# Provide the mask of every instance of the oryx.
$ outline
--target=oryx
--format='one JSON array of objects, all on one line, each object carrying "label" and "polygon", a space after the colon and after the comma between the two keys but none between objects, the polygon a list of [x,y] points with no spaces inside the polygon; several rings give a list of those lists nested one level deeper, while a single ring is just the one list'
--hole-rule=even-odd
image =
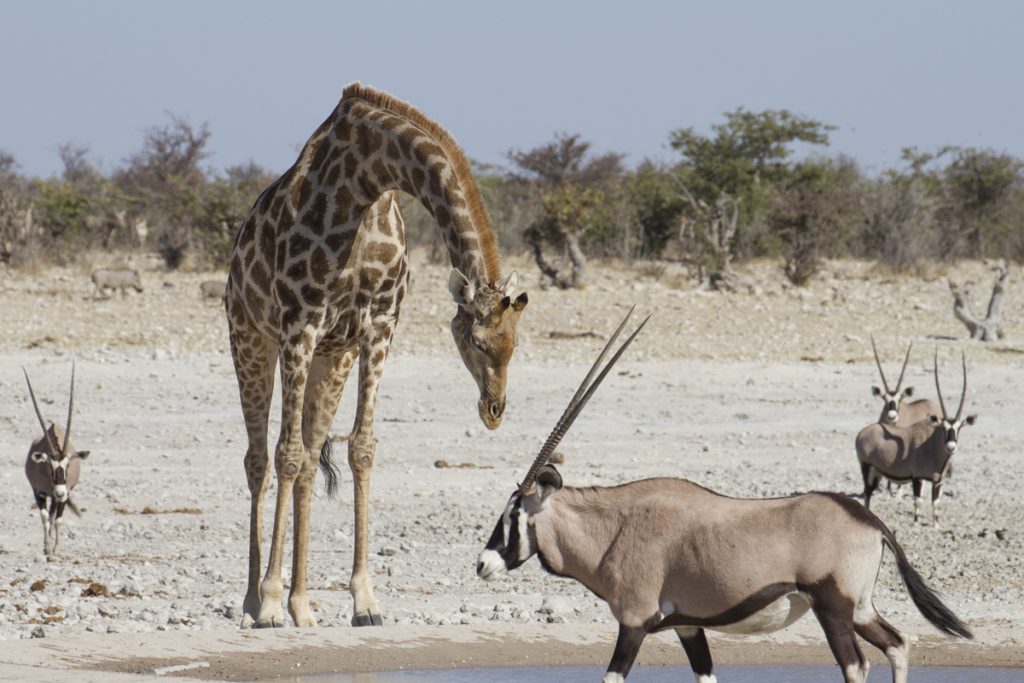
[{"label": "oryx", "polygon": [[[907,401],[914,393],[914,386],[908,386],[901,389],[905,372],[909,359],[913,343],[908,344],[907,350],[895,388],[890,388],[882,367],[873,335],[871,341],[874,357],[882,382],[883,387],[871,386],[872,394],[882,399],[883,405],[879,419],[880,423],[906,427],[927,418],[929,414],[938,414],[939,405],[929,399],[920,399],[913,401]],[[887,481],[887,487],[890,492],[902,497],[902,485],[897,483],[895,493],[892,487],[892,481]]]},{"label": "oryx", "polygon": [[675,629],[699,683],[715,682],[705,628],[732,633],[763,633],[790,625],[809,609],[814,612],[848,683],[865,681],[869,665],[858,645],[856,635],[882,650],[892,666],[895,683],[907,681],[908,639],[875,611],[872,594],[885,546],[894,553],[902,579],[915,605],[932,624],[948,634],[970,638],[972,633],[923,581],[888,528],[877,517],[847,497],[832,493],[811,493],[783,498],[754,500],[729,498],[682,479],[648,479],[611,487],[568,488],[555,468],[546,461],[610,368],[639,331],[633,333],[598,376],[589,384],[620,330],[620,325],[563,414],[518,489],[513,493],[478,560],[477,575],[489,581],[537,555],[547,572],[576,579],[607,602],[619,625],[618,639],[604,681],[610,683],[625,680],[647,633]]},{"label": "oryx", "polygon": [[73,364],[66,426],[63,430],[53,423],[47,427],[39,408],[27,371],[23,368],[34,409],[44,436],[35,439],[30,446],[25,466],[26,475],[32,488],[44,530],[44,551],[47,556],[55,555],[59,539],[60,521],[66,505],[77,515],[81,515],[69,496],[80,476],[81,461],[88,457],[90,451],[76,451],[70,441],[74,394],[74,368]]},{"label": "oryx", "polygon": [[938,525],[938,506],[943,478],[951,467],[951,458],[957,450],[960,430],[965,425],[973,425],[977,418],[976,413],[963,417],[967,388],[967,370],[965,357],[962,352],[963,384],[959,407],[955,417],[950,417],[945,407],[939,381],[938,354],[936,349],[934,374],[939,401],[938,411],[923,420],[906,427],[890,425],[879,422],[867,426],[857,435],[855,444],[857,456],[860,462],[864,486],[864,505],[869,508],[871,496],[883,476],[889,480],[900,483],[911,481],[914,494],[914,521],[918,521],[923,480],[930,480],[932,487],[932,506],[933,524]]},{"label": "oryx", "polygon": [[130,287],[139,293],[143,292],[138,270],[124,268],[116,269],[97,269],[92,272],[91,279],[94,285],[94,291],[93,298],[95,299],[106,294],[106,290],[115,291],[119,289],[123,297],[127,292]]}]

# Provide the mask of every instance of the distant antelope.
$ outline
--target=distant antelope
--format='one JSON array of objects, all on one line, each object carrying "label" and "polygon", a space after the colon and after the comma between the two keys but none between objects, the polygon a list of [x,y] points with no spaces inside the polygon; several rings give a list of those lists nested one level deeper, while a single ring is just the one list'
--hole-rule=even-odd
[{"label": "distant antelope", "polygon": [[939,405],[929,399],[920,399],[909,402],[904,401],[914,395],[914,388],[910,385],[901,390],[903,379],[912,348],[912,341],[908,346],[903,364],[895,388],[890,388],[881,365],[875,341],[872,336],[871,340],[875,361],[879,371],[883,387],[872,386],[872,394],[883,399],[883,407],[879,418],[879,422],[905,427],[926,419],[929,414],[938,414]]},{"label": "distant antelope", "polygon": [[[902,383],[912,347],[912,341],[908,346],[903,364],[895,388],[890,388],[882,367],[873,335],[871,341],[875,360],[884,387],[872,386],[872,394],[883,399],[883,407],[879,418],[879,422],[903,427],[907,427],[919,421],[927,419],[929,414],[939,414],[939,406],[929,399],[920,399],[908,402],[904,400],[914,395],[914,389],[911,385],[901,389]],[[897,484],[895,493],[902,497],[902,485]],[[889,492],[893,494],[892,482],[888,480],[887,485]]]},{"label": "distant antelope", "polygon": [[75,451],[70,439],[73,410],[74,386],[74,369],[73,365],[66,428],[62,430],[52,423],[47,427],[39,408],[27,371],[23,370],[36,414],[44,435],[31,443],[25,466],[26,475],[32,488],[44,530],[44,551],[47,556],[55,555],[59,539],[60,522],[66,505],[77,515],[81,515],[69,496],[80,478],[80,462],[88,457],[90,451]]},{"label": "distant antelope", "polygon": [[875,611],[872,594],[885,546],[894,553],[902,579],[915,605],[932,624],[947,634],[971,638],[971,632],[925,583],[885,524],[854,501],[834,493],[811,493],[784,498],[755,500],[728,498],[683,479],[649,479],[612,487],[563,488],[561,475],[547,460],[608,371],[643,326],[628,339],[591,384],[591,380],[626,321],[622,323],[575,394],[518,489],[512,495],[477,563],[477,575],[489,581],[537,555],[543,567],[552,574],[574,578],[607,602],[619,625],[618,638],[604,683],[617,683],[626,679],[646,634],[671,629],[676,631],[699,683],[714,683],[713,664],[704,629],[743,634],[764,633],[788,626],[810,609],[818,619],[847,683],[865,681],[869,665],[857,642],[856,635],[882,650],[892,666],[894,683],[907,681],[908,639]]},{"label": "distant antelope", "polygon": [[222,280],[207,280],[200,283],[200,292],[201,300],[205,301],[209,299],[223,300],[226,287],[226,281]]},{"label": "distant antelope", "polygon": [[93,297],[94,299],[106,294],[106,290],[120,290],[123,296],[129,287],[140,293],[143,292],[138,271],[130,269],[95,269],[90,276],[95,287]]},{"label": "distant antelope", "polygon": [[963,385],[959,406],[955,417],[949,417],[943,401],[939,380],[938,355],[936,350],[934,374],[941,415],[929,414],[926,419],[904,427],[877,422],[865,427],[856,437],[856,452],[861,465],[864,487],[864,505],[869,508],[871,496],[883,476],[889,480],[900,483],[911,481],[914,494],[914,522],[919,518],[922,483],[927,479],[932,484],[932,522],[938,527],[938,506],[943,478],[951,467],[951,458],[958,448],[959,433],[963,425],[973,425],[978,417],[975,413],[963,418],[967,388],[967,371],[965,358],[962,353]]}]

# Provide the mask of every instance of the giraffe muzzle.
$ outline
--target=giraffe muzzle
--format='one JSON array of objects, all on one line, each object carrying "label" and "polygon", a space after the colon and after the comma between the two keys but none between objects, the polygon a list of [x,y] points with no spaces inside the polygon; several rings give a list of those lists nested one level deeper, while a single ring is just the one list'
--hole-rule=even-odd
[{"label": "giraffe muzzle", "polygon": [[478,405],[478,407],[481,419],[487,428],[492,430],[496,429],[500,426],[503,416],[505,408],[505,400],[497,401],[482,398]]}]

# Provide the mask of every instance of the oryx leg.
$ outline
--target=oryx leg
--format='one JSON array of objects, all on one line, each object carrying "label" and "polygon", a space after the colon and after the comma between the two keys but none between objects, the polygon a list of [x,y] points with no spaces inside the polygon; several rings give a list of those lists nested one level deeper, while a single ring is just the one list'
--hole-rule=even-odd
[{"label": "oryx leg", "polygon": [[941,495],[942,481],[933,481],[931,487],[931,496],[932,518],[933,525],[936,529],[940,527],[938,512]]},{"label": "oryx leg", "polygon": [[882,618],[872,607],[869,616],[862,622],[854,621],[854,629],[859,636],[883,652],[891,666],[893,683],[906,683],[908,672],[908,644],[906,636]]},{"label": "oryx leg", "polygon": [[[357,355],[354,350],[335,359],[316,355],[311,362],[304,400],[302,430],[304,446],[309,453],[316,455],[320,453],[332,425],[347,377]],[[307,566],[310,504],[317,466],[317,458],[311,458],[306,461],[295,483],[294,496],[294,538],[292,574],[288,605],[289,612],[296,626],[315,626],[316,622],[310,611],[307,590]]]},{"label": "oryx leg", "polygon": [[370,326],[360,342],[359,357],[359,390],[355,420],[349,441],[348,459],[353,476],[355,530],[353,568],[350,583],[350,589],[354,602],[352,626],[383,625],[380,608],[373,591],[373,585],[368,566],[368,509],[371,473],[375,457],[377,443],[373,431],[374,412],[377,392],[391,341],[393,328],[379,329]]},{"label": "oryx leg", "polygon": [[848,609],[840,609],[833,605],[822,606],[814,605],[814,613],[822,627],[831,650],[843,673],[845,683],[865,683],[870,665],[857,643],[854,627],[852,606]]},{"label": "oryx leg", "polygon": [[66,503],[53,500],[50,507],[50,511],[52,535],[52,554],[56,555],[59,541],[59,537],[61,525],[61,520],[66,504]]},{"label": "oryx leg", "polygon": [[918,524],[920,512],[922,488],[923,480],[916,478],[912,480],[912,485],[914,500],[914,522]]},{"label": "oryx leg", "polygon": [[44,552],[46,556],[51,556],[54,552],[51,534],[51,524],[48,506],[47,496],[43,494],[35,493],[35,498],[43,528],[44,534]]},{"label": "oryx leg", "polygon": [[248,441],[244,464],[250,496],[250,520],[248,582],[243,604],[242,628],[248,628],[254,625],[259,615],[261,603],[260,580],[262,569],[261,553],[263,521],[263,502],[269,479],[267,433],[270,406],[274,388],[274,372],[277,362],[277,347],[256,329],[241,312],[230,316],[230,345],[242,402],[242,409]]},{"label": "oryx leg", "polygon": [[862,475],[864,486],[864,504],[866,508],[870,509],[870,500],[872,495],[877,488],[879,484],[881,476],[870,464],[865,463],[861,463]]},{"label": "oryx leg", "polygon": [[646,634],[644,629],[637,627],[630,627],[620,624],[618,637],[612,657],[602,683],[621,683],[629,674]]},{"label": "oryx leg", "polygon": [[697,683],[716,683],[717,679],[713,673],[713,664],[704,629],[697,627],[680,627],[675,629],[686,654]]},{"label": "oryx leg", "polygon": [[275,451],[275,472],[278,486],[268,566],[260,587],[261,601],[256,627],[278,627],[284,625],[282,603],[283,591],[282,568],[284,547],[293,490],[301,472],[311,463],[315,470],[317,457],[305,448],[302,437],[302,416],[306,385],[312,354],[307,350],[314,347],[312,332],[296,323],[284,336],[279,356],[282,388],[282,418],[279,438]]}]

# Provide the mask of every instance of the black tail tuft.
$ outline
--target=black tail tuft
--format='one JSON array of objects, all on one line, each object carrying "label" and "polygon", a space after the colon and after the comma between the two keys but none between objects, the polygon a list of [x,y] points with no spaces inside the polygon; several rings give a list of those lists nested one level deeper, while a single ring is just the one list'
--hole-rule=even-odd
[{"label": "black tail tuft", "polygon": [[896,542],[895,535],[883,524],[882,530],[886,543],[895,555],[900,573],[912,600],[923,616],[939,630],[951,636],[973,639],[973,635],[969,629],[941,600],[938,594],[927,585],[922,577],[910,563],[900,545]]},{"label": "black tail tuft", "polygon": [[335,499],[337,495],[338,483],[341,474],[332,459],[332,449],[330,437],[325,439],[320,453],[319,466],[325,478],[325,489],[329,499]]}]

